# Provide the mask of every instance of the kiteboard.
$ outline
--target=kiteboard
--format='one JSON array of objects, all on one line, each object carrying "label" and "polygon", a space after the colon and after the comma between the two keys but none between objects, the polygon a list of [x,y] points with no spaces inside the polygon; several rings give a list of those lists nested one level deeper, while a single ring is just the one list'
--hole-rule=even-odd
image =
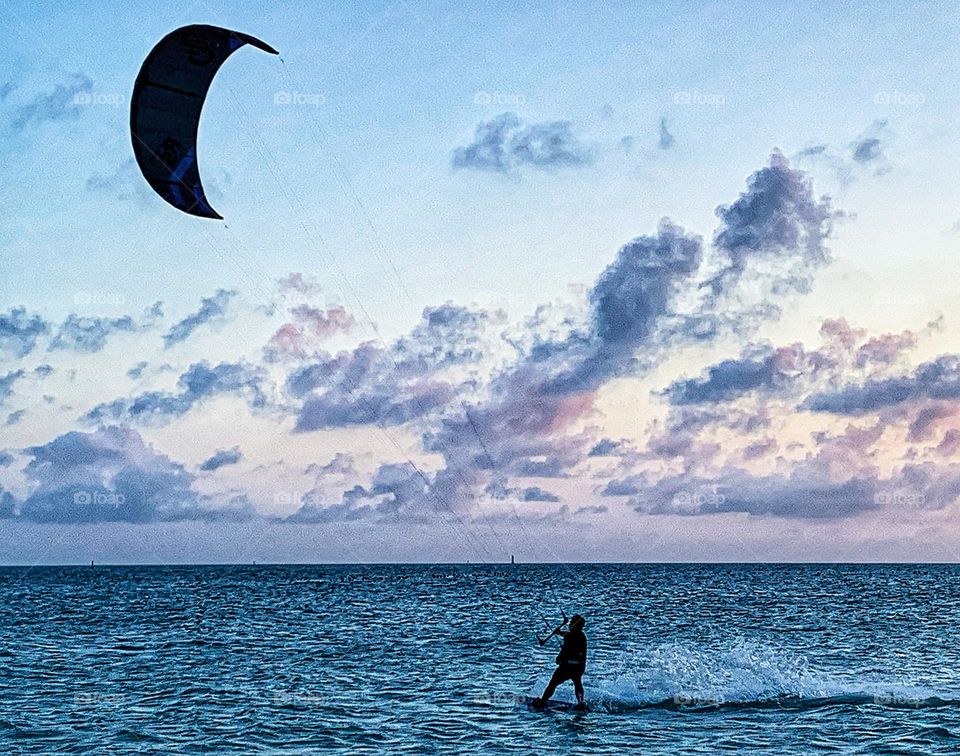
[{"label": "kiteboard", "polygon": [[538,698],[524,696],[519,699],[524,705],[533,710],[540,711],[566,711],[579,712],[588,710],[586,703],[575,703],[557,700],[551,700],[543,702]]}]

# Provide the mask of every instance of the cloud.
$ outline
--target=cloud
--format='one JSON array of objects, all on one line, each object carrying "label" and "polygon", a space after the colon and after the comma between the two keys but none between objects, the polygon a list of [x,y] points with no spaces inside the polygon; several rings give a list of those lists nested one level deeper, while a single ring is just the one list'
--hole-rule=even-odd
[{"label": "cloud", "polygon": [[219,289],[213,296],[202,299],[200,309],[173,325],[163,339],[167,348],[184,341],[198,328],[203,325],[221,319],[225,314],[229,301],[238,293],[233,290]]},{"label": "cloud", "polygon": [[348,521],[362,519],[388,519],[393,522],[402,517],[406,521],[432,522],[437,513],[438,505],[436,490],[437,482],[435,478],[433,484],[409,464],[383,464],[375,472],[368,487],[357,485],[344,492],[339,503],[326,504],[309,495],[299,509],[287,518],[287,522],[302,523],[320,523]]},{"label": "cloud", "polygon": [[148,185],[143,180],[139,169],[134,159],[130,158],[118,166],[111,174],[94,173],[87,180],[85,184],[86,190],[92,193],[105,195],[121,201],[136,200],[145,205],[150,204],[153,198],[153,194]]},{"label": "cloud", "polygon": [[887,366],[895,364],[902,354],[914,348],[918,341],[917,335],[909,331],[904,331],[899,334],[886,334],[871,338],[859,348],[856,358],[856,366],[861,369],[870,365],[878,365]]},{"label": "cloud", "polygon": [[943,457],[952,458],[960,451],[960,430],[954,428],[947,431],[944,435],[940,443],[936,449],[936,453]]},{"label": "cloud", "polygon": [[[767,301],[740,305],[738,284],[773,297],[807,289],[788,283],[811,279],[815,270],[829,260],[825,245],[832,215],[827,199],[815,200],[810,182],[775,151],[768,166],[750,176],[747,189],[734,204],[717,209],[722,223],[715,237],[715,259],[705,260],[702,240],[664,218],[656,235],[641,236],[624,245],[587,294],[587,316],[564,318],[563,327],[541,336],[532,318],[527,337],[511,341],[519,357],[493,375],[483,397],[446,408],[438,426],[424,433],[425,449],[443,456],[447,471],[457,471],[462,485],[471,485],[481,474],[496,473],[506,491],[509,476],[567,477],[585,457],[585,436],[570,435],[575,423],[594,411],[595,394],[612,379],[641,374],[658,363],[659,356],[686,343],[713,340],[728,330],[741,334],[745,322],[777,317],[779,310]],[[684,403],[723,399],[769,383],[772,389],[790,385],[796,366],[819,360],[819,355],[808,356],[798,347],[752,352],[707,374],[707,378],[674,385],[673,400]],[[697,453],[707,456],[717,445],[701,444],[682,434],[663,439],[650,456],[664,459]],[[757,428],[762,421],[745,416],[730,421]],[[720,262],[720,274],[706,271]],[[711,291],[703,294],[705,277]]]},{"label": "cloud", "polygon": [[26,356],[33,350],[39,337],[48,333],[50,329],[49,324],[36,314],[28,315],[24,307],[15,307],[7,313],[0,313],[0,350],[19,358]]},{"label": "cloud", "polygon": [[884,118],[873,122],[863,134],[851,143],[850,147],[852,159],[857,163],[862,164],[874,162],[883,157],[880,136],[888,124]]},{"label": "cloud", "polygon": [[945,404],[936,404],[920,409],[908,428],[908,440],[915,442],[924,440],[929,438],[936,426],[937,421],[954,415],[958,412],[958,407]]},{"label": "cloud", "polygon": [[667,116],[662,116],[659,123],[659,130],[658,147],[663,150],[667,150],[673,146],[675,142],[675,138],[668,129]]},{"label": "cloud", "polygon": [[615,454],[622,447],[622,441],[614,441],[608,438],[603,438],[594,445],[588,452],[588,456],[592,457],[607,456]]},{"label": "cloud", "polygon": [[841,185],[849,185],[864,173],[869,171],[875,176],[880,176],[890,171],[884,152],[884,137],[887,126],[887,120],[876,120],[859,135],[842,148],[834,148],[827,144],[816,144],[803,149],[796,154],[796,160],[802,164],[823,165],[834,173]]},{"label": "cloud", "polygon": [[14,460],[13,455],[8,452],[4,451],[0,451],[0,467],[6,467],[12,464]]},{"label": "cloud", "polygon": [[13,393],[13,387],[16,382],[26,374],[21,368],[20,370],[8,372],[4,376],[0,377],[0,404]]},{"label": "cloud", "polygon": [[67,84],[56,84],[51,92],[38,94],[29,102],[17,108],[9,125],[14,132],[23,132],[28,126],[37,125],[51,121],[60,121],[78,117],[81,111],[78,96],[92,91],[93,81],[84,75],[78,74]]},{"label": "cloud", "polygon": [[773,385],[775,377],[772,355],[761,359],[748,359],[726,360],[709,368],[707,378],[676,381],[664,392],[672,404],[679,405],[729,401],[759,388]]},{"label": "cloud", "polygon": [[304,359],[310,355],[321,341],[337,333],[346,333],[352,330],[356,323],[355,318],[342,307],[332,307],[325,310],[305,304],[301,304],[289,309],[293,321],[284,324],[278,329],[264,348],[264,359],[269,362],[276,362],[286,358]]},{"label": "cloud", "polygon": [[766,456],[772,452],[776,452],[779,448],[778,442],[772,438],[768,438],[750,444],[744,449],[743,458],[746,461],[751,461],[759,459]]},{"label": "cloud", "polygon": [[584,166],[593,161],[590,150],[576,138],[568,121],[546,122],[524,125],[514,113],[504,113],[491,120],[477,125],[473,143],[454,149],[452,164],[455,169],[471,169],[504,173],[525,166],[541,169]]},{"label": "cloud", "polygon": [[714,293],[719,293],[738,281],[752,259],[774,261],[787,270],[777,273],[774,292],[795,291],[801,293],[808,291],[813,271],[827,263],[830,257],[823,243],[831,231],[831,221],[835,215],[826,199],[815,199],[809,180],[803,174],[790,168],[789,164],[780,152],[774,151],[769,166],[753,174],[748,183],[748,189],[731,205],[719,207],[716,212],[722,223],[714,238],[714,247],[726,256],[728,263],[709,283]]},{"label": "cloud", "polygon": [[13,426],[19,424],[22,420],[26,413],[26,409],[22,409],[15,411],[8,414],[5,424],[7,426]]},{"label": "cloud", "polygon": [[33,522],[62,523],[130,522],[135,523],[183,520],[249,519],[255,514],[248,504],[235,500],[223,508],[192,488],[194,478],[185,468],[147,445],[136,431],[113,426],[91,433],[69,432],[43,445],[26,448],[25,453],[32,458],[24,471],[33,489],[28,496],[6,512],[6,516]]},{"label": "cloud", "polygon": [[138,380],[142,375],[149,363],[145,361],[139,361],[134,366],[127,370],[127,376],[134,380]]},{"label": "cloud", "polygon": [[559,502],[560,498],[554,494],[537,486],[523,488],[521,499],[525,502]]},{"label": "cloud", "polygon": [[320,293],[322,289],[316,282],[309,279],[301,272],[292,272],[277,281],[278,288],[282,292],[293,291],[303,295],[314,295]]},{"label": "cloud", "polygon": [[238,446],[228,450],[218,450],[210,457],[203,462],[199,467],[200,470],[207,472],[214,471],[222,467],[237,464],[241,460],[243,456]]},{"label": "cloud", "polygon": [[911,401],[926,399],[960,399],[960,357],[947,353],[919,366],[913,375],[869,380],[859,385],[848,385],[838,389],[821,392],[810,396],[803,403],[803,408],[815,412],[825,412],[842,415],[860,415]]},{"label": "cloud", "polygon": [[267,402],[263,387],[265,375],[262,369],[242,363],[220,363],[213,367],[206,360],[193,364],[178,379],[179,392],[165,392],[153,391],[142,393],[130,399],[120,399],[97,405],[84,416],[83,420],[95,422],[117,421],[134,422],[163,422],[171,418],[183,416],[201,401],[219,394],[234,394],[244,396],[253,409],[265,408]]},{"label": "cloud", "polygon": [[97,317],[85,317],[74,314],[70,314],[60,327],[49,346],[48,351],[69,350],[78,352],[95,353],[103,349],[110,335],[117,332],[132,332],[138,330],[138,326],[132,318],[128,316],[114,319]]},{"label": "cloud", "polygon": [[292,372],[287,381],[287,391],[302,402],[295,429],[300,432],[368,424],[398,425],[426,416],[450,404],[457,397],[458,385],[438,375],[446,369],[477,362],[483,355],[480,335],[484,327],[495,319],[497,315],[449,304],[425,308],[421,322],[408,334],[383,347],[367,342],[336,355],[318,355],[318,359]]}]

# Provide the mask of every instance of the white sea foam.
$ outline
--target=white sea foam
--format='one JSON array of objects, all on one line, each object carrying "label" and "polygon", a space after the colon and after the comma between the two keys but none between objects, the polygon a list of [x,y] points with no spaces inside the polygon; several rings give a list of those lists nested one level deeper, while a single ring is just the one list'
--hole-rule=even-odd
[{"label": "white sea foam", "polygon": [[[590,669],[585,679],[586,697],[592,707],[619,710],[654,706],[705,709],[733,706],[811,706],[837,704],[921,707],[960,703],[960,691],[945,692],[910,684],[896,679],[846,677],[815,669],[806,656],[752,641],[740,640],[725,648],[705,648],[679,644],[668,644],[624,654],[608,670]],[[572,701],[573,689],[566,683],[555,698]],[[546,678],[538,681],[530,695],[535,695],[546,682]]]}]

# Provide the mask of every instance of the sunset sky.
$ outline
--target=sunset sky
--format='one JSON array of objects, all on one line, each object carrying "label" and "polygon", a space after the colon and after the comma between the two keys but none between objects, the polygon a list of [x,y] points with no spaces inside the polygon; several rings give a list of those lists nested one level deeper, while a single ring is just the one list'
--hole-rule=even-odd
[{"label": "sunset sky", "polygon": [[[960,53],[960,11],[940,4],[676,3],[485,4],[394,2],[236,7],[214,2],[151,4],[134,2],[0,4],[0,563],[358,561],[550,561],[960,560]],[[220,222],[182,214],[153,194],[133,160],[128,123],[131,88],[144,56],[165,33],[188,23],[210,23],[255,35],[281,51],[279,59],[248,47],[234,54],[215,79],[201,121],[198,162]]]}]

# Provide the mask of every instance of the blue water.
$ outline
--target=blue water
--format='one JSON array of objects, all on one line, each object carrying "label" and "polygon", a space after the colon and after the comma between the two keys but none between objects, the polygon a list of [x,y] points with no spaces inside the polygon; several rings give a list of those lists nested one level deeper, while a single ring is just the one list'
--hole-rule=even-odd
[{"label": "blue water", "polygon": [[[679,565],[459,566],[320,566],[5,568],[0,573],[0,753],[577,753],[960,754],[960,569],[952,566],[685,566]],[[592,655],[585,679],[590,712],[532,712],[516,699],[539,691],[549,677],[556,646],[541,650],[533,635],[543,624],[538,612],[557,617],[560,603],[585,614]],[[557,696],[571,700],[569,684]]]}]

